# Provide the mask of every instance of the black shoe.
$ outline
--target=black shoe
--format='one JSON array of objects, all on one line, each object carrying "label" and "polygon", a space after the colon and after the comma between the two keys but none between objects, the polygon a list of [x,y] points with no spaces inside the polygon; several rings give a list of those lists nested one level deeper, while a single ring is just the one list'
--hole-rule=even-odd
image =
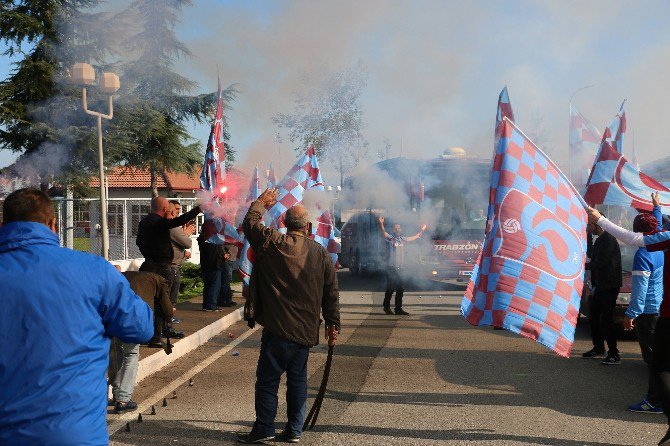
[{"label": "black shoe", "polygon": [[395,315],[398,315],[409,316],[410,314],[402,309],[402,308],[395,310]]},{"label": "black shoe", "polygon": [[251,432],[247,434],[237,434],[237,442],[247,444],[263,444],[268,441],[275,439],[275,435],[261,436]]},{"label": "black shoe", "polygon": [[606,365],[613,365],[620,364],[621,360],[619,355],[617,354],[608,354],[605,359],[601,362],[601,364]]},{"label": "black shoe", "polygon": [[162,332],[163,337],[167,338],[176,339],[181,339],[185,336],[183,332],[181,331],[176,331],[174,329],[170,330],[163,330],[163,334]]},{"label": "black shoe", "polygon": [[179,324],[181,321],[182,320],[172,317],[171,319],[171,323],[175,324]]},{"label": "black shoe", "polygon": [[114,407],[114,412],[118,414],[119,413],[129,411],[133,411],[137,409],[137,404],[131,400],[130,401],[123,403],[125,402],[116,402],[115,406]]},{"label": "black shoe", "polygon": [[159,339],[153,338],[155,339],[151,339],[147,344],[147,347],[152,348],[164,348],[164,346],[161,340]]},{"label": "black shoe", "polygon": [[385,306],[384,308],[384,312],[388,315],[392,315],[394,314],[392,310],[391,311],[390,307]]},{"label": "black shoe", "polygon": [[225,303],[221,306],[226,307],[235,307],[239,305],[236,302],[232,301],[230,302]]},{"label": "black shoe", "polygon": [[279,441],[287,443],[299,443],[301,437],[292,433],[288,432],[284,429],[276,438],[276,440]]},{"label": "black shoe", "polygon": [[107,405],[108,407],[112,407],[116,405],[116,402],[114,398],[110,399],[108,399],[108,403]]},{"label": "black shoe", "polygon": [[218,312],[222,311],[221,309],[217,308],[213,309],[207,308],[203,308],[202,311],[207,312]]},{"label": "black shoe", "polygon": [[594,348],[582,354],[582,357],[587,358],[593,358],[597,356],[601,356],[606,354],[604,350],[599,350]]},{"label": "black shoe", "polygon": [[659,441],[658,446],[670,446],[670,427],[662,439]]}]

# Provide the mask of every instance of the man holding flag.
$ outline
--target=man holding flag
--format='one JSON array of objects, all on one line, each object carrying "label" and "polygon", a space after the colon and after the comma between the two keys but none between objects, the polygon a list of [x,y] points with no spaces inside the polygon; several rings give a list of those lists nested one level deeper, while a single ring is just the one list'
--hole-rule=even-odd
[{"label": "man holding flag", "polygon": [[568,357],[573,344],[583,282],[586,242],[586,223],[585,204],[575,189],[554,163],[505,116],[493,164],[490,192],[491,227],[486,236],[482,252],[475,266],[462,303],[461,312],[472,325],[491,325],[509,330],[539,342],[562,356]]},{"label": "man holding flag", "polygon": [[283,221],[287,231],[285,234],[262,224],[265,209],[270,208],[277,203],[278,193],[276,189],[268,189],[252,204],[243,222],[244,233],[257,256],[251,275],[249,293],[245,307],[245,317],[252,326],[256,321],[264,327],[256,375],[255,398],[256,420],[250,433],[237,436],[240,443],[259,443],[275,438],[274,422],[278,403],[277,393],[281,375],[287,374],[287,412],[288,420],[281,435],[282,440],[294,443],[298,442],[302,433],[307,397],[307,361],[310,347],[318,344],[321,312],[325,321],[325,333],[330,345],[334,345],[340,330],[339,295],[337,279],[330,255],[321,245],[309,237],[312,225],[306,208],[298,203],[286,210]]},{"label": "man holding flag", "polygon": [[[670,425],[670,231],[664,231],[651,234],[638,233],[627,230],[616,225],[603,216],[594,208],[588,208],[588,214],[589,222],[597,224],[622,242],[631,246],[646,247],[649,252],[664,251],[663,282],[663,297],[660,307],[659,317],[655,327],[652,351],[652,365],[653,379],[656,384],[656,388],[659,393],[664,413]],[[670,446],[670,427],[658,445]],[[653,193],[651,201],[656,208],[659,204],[659,194]]]}]

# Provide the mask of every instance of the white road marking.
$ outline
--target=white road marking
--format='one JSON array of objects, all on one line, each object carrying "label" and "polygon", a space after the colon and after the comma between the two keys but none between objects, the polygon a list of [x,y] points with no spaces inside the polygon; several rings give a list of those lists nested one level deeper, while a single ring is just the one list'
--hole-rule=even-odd
[{"label": "white road marking", "polygon": [[136,420],[139,413],[143,413],[150,409],[151,405],[156,405],[165,397],[166,397],[183,384],[234,348],[258,330],[261,326],[257,324],[255,328],[246,331],[230,343],[202,361],[190,369],[144,400],[142,403],[138,404],[138,410],[120,415],[108,428],[110,437],[126,425],[127,422]]}]

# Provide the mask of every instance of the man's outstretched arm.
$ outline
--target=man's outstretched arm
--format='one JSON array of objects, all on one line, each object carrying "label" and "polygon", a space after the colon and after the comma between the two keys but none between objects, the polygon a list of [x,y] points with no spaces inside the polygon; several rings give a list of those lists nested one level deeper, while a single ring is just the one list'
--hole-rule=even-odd
[{"label": "man's outstretched arm", "polygon": [[422,237],[423,234],[427,227],[426,225],[423,225],[418,233],[413,236],[409,237],[408,237],[404,240],[407,242],[411,242],[418,239]]},{"label": "man's outstretched arm", "polygon": [[278,193],[276,188],[271,188],[264,191],[257,200],[252,203],[243,221],[243,231],[252,248],[257,251],[261,248],[266,238],[272,235],[272,229],[265,227],[262,223],[265,209],[274,205],[277,201]]},{"label": "man's outstretched arm", "polygon": [[391,235],[386,232],[385,229],[384,222],[385,220],[383,216],[380,216],[378,219],[378,224],[381,232],[386,239],[392,238],[391,237]]}]

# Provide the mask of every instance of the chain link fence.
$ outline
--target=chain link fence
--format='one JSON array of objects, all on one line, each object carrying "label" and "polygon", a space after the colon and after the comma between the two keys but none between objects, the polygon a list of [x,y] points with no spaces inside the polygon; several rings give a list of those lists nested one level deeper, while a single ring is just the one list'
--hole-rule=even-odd
[{"label": "chain link fence", "polygon": [[[100,199],[74,199],[54,198],[54,204],[59,230],[59,236],[62,246],[79,251],[84,251],[96,254],[102,254],[102,234],[100,220]],[[108,199],[107,208],[109,239],[109,260],[120,260],[133,259],[142,257],[136,244],[137,230],[139,221],[149,213],[151,199]],[[177,199],[181,204],[184,212],[189,210],[196,204],[194,199]]]},{"label": "chain link fence", "polygon": [[[80,251],[102,255],[102,234],[100,220],[100,199],[75,199],[53,198],[58,225],[61,246]],[[137,229],[139,221],[149,213],[151,199],[115,199],[108,199],[109,259],[113,261],[133,259],[142,257],[136,244]],[[190,210],[195,204],[195,199],[176,199],[181,203],[183,212]],[[197,221],[196,230],[199,231],[203,218],[201,213]],[[0,198],[0,221],[2,221],[2,208],[3,200]]]}]

